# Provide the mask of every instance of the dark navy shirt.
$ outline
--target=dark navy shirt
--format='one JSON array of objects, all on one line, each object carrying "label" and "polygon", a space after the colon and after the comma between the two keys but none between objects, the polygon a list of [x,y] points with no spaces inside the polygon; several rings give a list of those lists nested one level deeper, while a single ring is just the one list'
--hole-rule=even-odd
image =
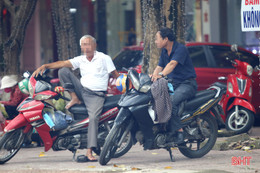
[{"label": "dark navy shirt", "polygon": [[175,41],[174,42],[170,56],[169,57],[167,51],[164,47],[162,50],[158,65],[163,68],[165,68],[168,63],[172,60],[174,60],[178,62],[177,66],[174,69],[171,73],[167,75],[168,78],[173,79],[173,82],[176,83],[180,83],[188,79],[192,78],[196,78],[196,75],[194,67],[192,63],[192,61],[189,55],[188,49],[182,44],[179,43]]}]

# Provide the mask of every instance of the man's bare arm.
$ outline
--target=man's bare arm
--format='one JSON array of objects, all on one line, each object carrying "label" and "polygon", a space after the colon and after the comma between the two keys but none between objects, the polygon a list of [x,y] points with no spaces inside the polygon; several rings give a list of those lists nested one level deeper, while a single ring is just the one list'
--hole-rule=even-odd
[{"label": "man's bare arm", "polygon": [[156,81],[157,79],[163,77],[157,74],[160,72],[162,72],[163,76],[165,76],[171,73],[177,65],[178,63],[177,61],[173,60],[169,62],[164,69],[162,67],[158,66],[156,68],[154,71],[153,75],[152,76],[152,81]]},{"label": "man's bare arm", "polygon": [[45,64],[35,70],[32,75],[34,77],[36,76],[37,77],[40,72],[41,76],[45,70],[48,69],[58,69],[63,67],[67,67],[71,68],[73,67],[70,61],[68,60],[64,60],[66,61],[59,61],[47,64]]},{"label": "man's bare arm", "polygon": [[178,63],[177,61],[173,60],[171,60],[166,66],[163,70],[162,72],[164,76],[168,75],[169,74],[174,70]]},{"label": "man's bare arm", "polygon": [[113,77],[113,78],[117,79],[119,76],[119,74],[117,70],[112,71],[111,73]]}]

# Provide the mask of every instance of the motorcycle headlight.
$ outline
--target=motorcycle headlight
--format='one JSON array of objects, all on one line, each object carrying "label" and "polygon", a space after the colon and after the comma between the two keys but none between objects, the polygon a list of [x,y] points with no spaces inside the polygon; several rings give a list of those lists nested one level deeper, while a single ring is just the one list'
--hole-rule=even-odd
[{"label": "motorcycle headlight", "polygon": [[146,93],[150,90],[151,86],[149,85],[145,85],[140,88],[140,92],[142,92]]},{"label": "motorcycle headlight", "polygon": [[46,100],[52,97],[52,95],[47,95],[39,94],[35,96],[34,99],[37,100]]},{"label": "motorcycle headlight", "polygon": [[253,71],[253,67],[251,65],[247,65],[247,75],[250,76],[252,75]]},{"label": "motorcycle headlight", "polygon": [[228,82],[228,91],[231,93],[233,93],[233,86],[231,82]]}]

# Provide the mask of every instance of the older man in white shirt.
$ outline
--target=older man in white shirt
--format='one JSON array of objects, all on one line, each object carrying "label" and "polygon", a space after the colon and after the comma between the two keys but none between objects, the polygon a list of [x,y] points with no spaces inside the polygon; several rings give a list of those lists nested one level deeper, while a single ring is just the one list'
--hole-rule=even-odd
[{"label": "older man in white shirt", "polygon": [[[88,147],[85,161],[96,161],[96,158],[92,154],[92,149],[97,146],[97,142],[98,126],[99,116],[102,112],[103,106],[105,99],[105,94],[108,85],[109,73],[111,73],[114,78],[117,78],[119,75],[112,61],[111,57],[101,52],[96,51],[96,39],[89,35],[85,35],[80,39],[80,43],[81,49],[84,53],[84,55],[78,56],[68,60],[63,61],[59,61],[43,65],[34,71],[33,76],[37,76],[40,72],[41,74],[47,69],[56,69],[61,68],[59,71],[59,77],[62,83],[70,83],[73,85],[73,89],[68,89],[71,96],[71,101],[66,105],[66,109],[68,109],[75,104],[79,104],[83,101],[88,111],[89,116],[88,139]],[[74,70],[79,68],[81,76],[80,80],[73,74],[69,68],[71,68]]]}]

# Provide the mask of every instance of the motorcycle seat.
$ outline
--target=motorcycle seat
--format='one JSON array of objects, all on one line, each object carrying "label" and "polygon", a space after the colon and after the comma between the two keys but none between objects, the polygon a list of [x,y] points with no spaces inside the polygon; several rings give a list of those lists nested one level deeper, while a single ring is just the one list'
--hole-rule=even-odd
[{"label": "motorcycle seat", "polygon": [[[115,95],[113,96],[107,96],[105,99],[104,106],[102,112],[102,113],[108,111],[108,110],[117,106],[118,106],[118,102],[121,96],[122,95]],[[70,112],[75,115],[76,114],[85,114],[85,115],[87,114],[87,110],[84,104],[78,104],[80,105],[76,104],[78,105],[74,105],[70,108],[69,109]]]},{"label": "motorcycle seat", "polygon": [[201,105],[205,103],[216,95],[216,91],[214,90],[205,90],[197,92],[193,98],[187,101],[183,107],[183,110],[188,111],[186,112],[192,111],[196,109],[201,106]]}]

